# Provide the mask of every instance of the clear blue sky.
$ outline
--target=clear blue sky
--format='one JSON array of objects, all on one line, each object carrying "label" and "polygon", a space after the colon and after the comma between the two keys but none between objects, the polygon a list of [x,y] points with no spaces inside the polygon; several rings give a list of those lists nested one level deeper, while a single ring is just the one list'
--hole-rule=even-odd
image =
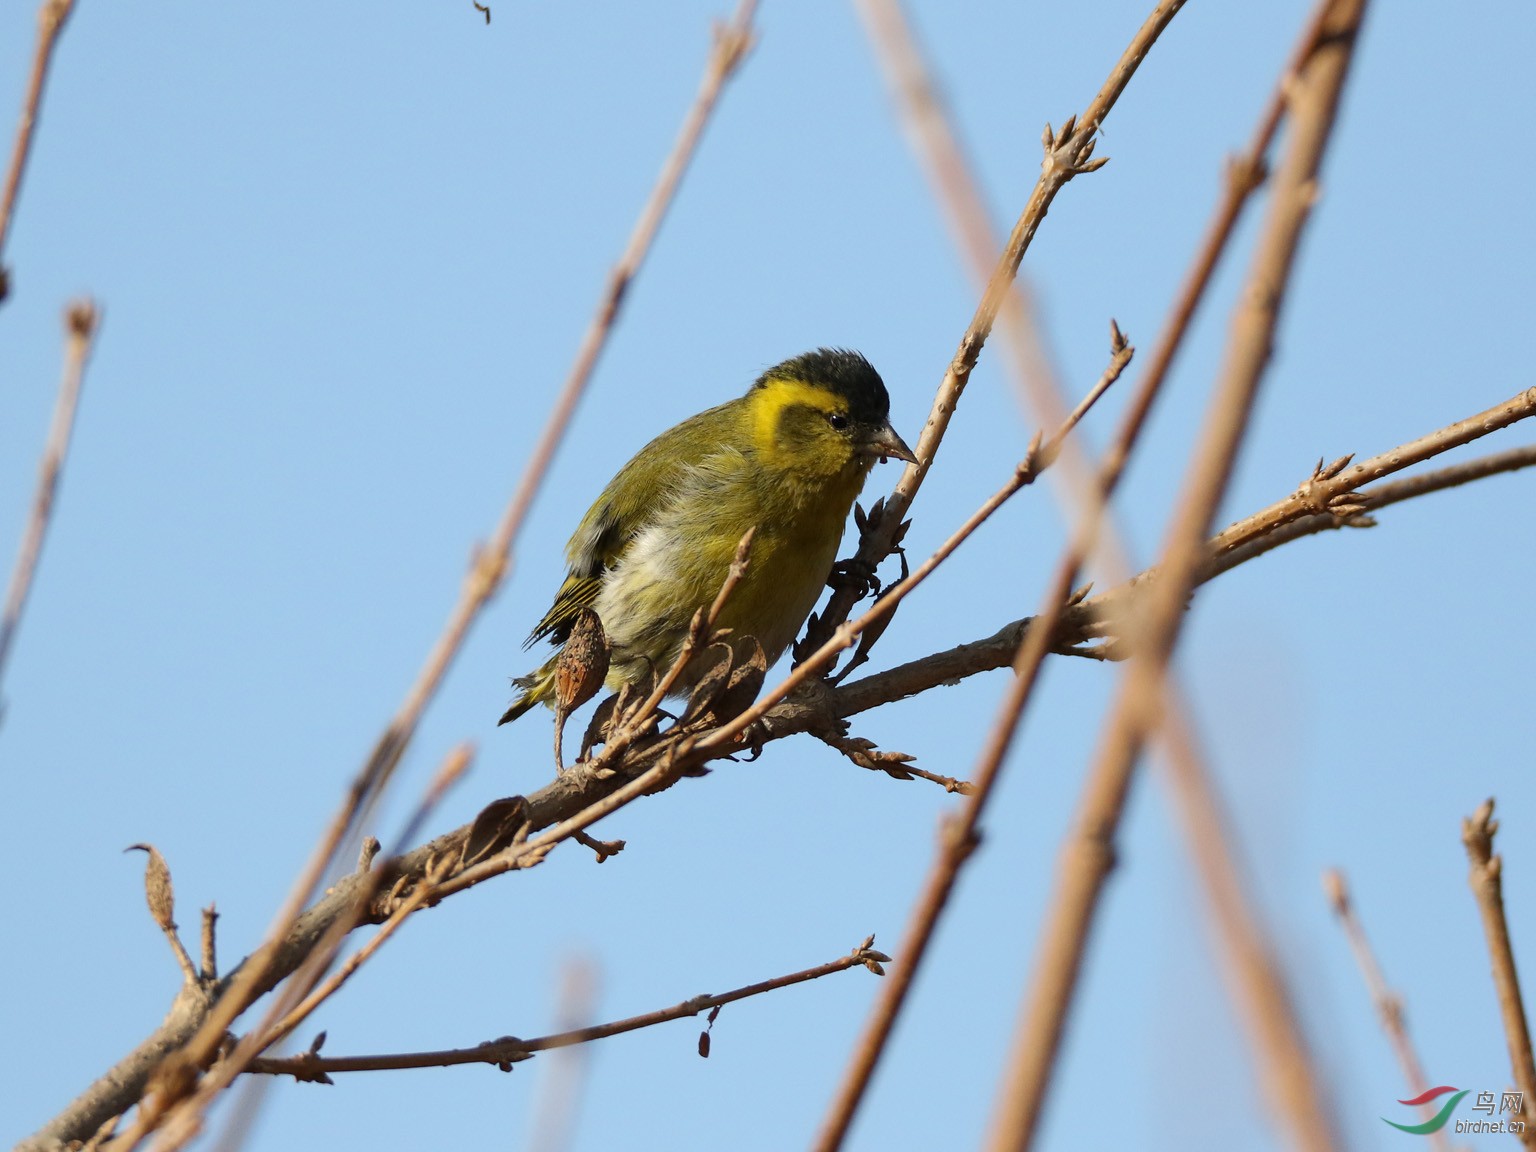
[{"label": "clear blue sky", "polygon": [[[495,2],[489,28],[469,4],[249,8],[81,3],[63,41],[9,253],[14,295],[0,310],[0,556],[18,538],[58,374],[58,308],[86,290],[106,306],[55,530],[7,678],[0,741],[0,831],[10,863],[0,982],[0,1139],[27,1134],[160,1021],[178,974],[143,905],[137,840],[158,844],[173,868],[184,926],[217,900],[225,965],[248,952],[447,615],[469,554],[507,498],[612,263],[695,89],[719,2],[570,7]],[[1413,1147],[1379,1120],[1405,1091],[1317,881],[1324,866],[1344,866],[1435,1082],[1497,1091],[1510,1075],[1457,828],[1485,795],[1500,797],[1518,959],[1536,958],[1531,475],[1513,475],[1388,511],[1378,529],[1299,542],[1208,587],[1196,603],[1180,663],[1353,1147]],[[861,348],[885,374],[897,429],[913,438],[975,303],[849,6],[765,0],[759,46],[724,101],[519,545],[516,569],[429,712],[378,832],[387,839],[447,748],[473,738],[480,758],[436,821],[443,829],[548,775],[548,718],[495,729],[512,676],[539,658],[518,648],[557,586],[568,531],[611,472],[657,430],[740,391],[766,365],[820,343]],[[635,806],[600,827],[630,849],[599,869],[577,849],[418,917],[318,1020],[332,1054],[454,1046],[550,1030],[561,970],[575,956],[597,966],[599,1018],[626,1015],[832,959],[872,931],[893,950],[950,796],[862,771],[803,740]],[[1375,5],[1260,409],[1223,517],[1233,518],[1291,492],[1317,457],[1381,451],[1532,385],[1524,344],[1536,287],[1526,122],[1536,13],[1505,4]],[[1191,4],[1157,46],[1105,128],[1106,168],[1063,192],[1028,257],[1065,377],[1081,390],[1102,370],[1110,315],[1148,350],[1216,197],[1222,157],[1245,142],[1307,8],[1306,4]],[[1209,949],[1199,893],[1158,783],[1139,786],[1049,1110],[1044,1149],[1278,1149]],[[985,1126],[1063,834],[1115,668],[1057,661],[851,1145],[859,1149],[971,1148]],[[594,1045],[575,1148],[780,1150],[802,1146],[818,1122],[877,985],[855,972],[724,1010],[706,1063],[686,1022]],[[1002,228],[1035,178],[1040,127],[1084,106],[1145,14],[1146,0],[913,5]],[[336,1088],[275,1085],[250,1149],[523,1147],[551,1057],[504,1074],[483,1068],[341,1077]],[[1046,486],[1020,496],[906,608],[877,651],[876,668],[982,635],[1033,609],[1062,535]],[[1005,477],[1033,431],[988,352],[917,506],[910,547],[924,555]],[[1143,562],[1155,547],[1220,351],[1246,249],[1227,264],[1136,464],[1120,511]],[[1004,682],[996,673],[858,718],[854,730],[946,774],[967,775]],[[0,10],[0,124],[20,98],[35,23],[31,0]],[[1100,444],[1120,401],[1111,398],[1085,429]],[[1531,441],[1518,427],[1472,452]]]}]

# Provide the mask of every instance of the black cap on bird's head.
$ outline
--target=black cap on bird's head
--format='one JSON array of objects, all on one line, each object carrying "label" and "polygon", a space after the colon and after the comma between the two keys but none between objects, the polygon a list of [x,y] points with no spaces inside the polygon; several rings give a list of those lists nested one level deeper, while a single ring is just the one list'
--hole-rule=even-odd
[{"label": "black cap on bird's head", "polygon": [[776,382],[797,383],[824,390],[841,399],[848,419],[865,433],[860,449],[870,456],[891,457],[914,463],[917,458],[891,427],[889,421],[889,395],[879,374],[861,353],[846,349],[820,348],[782,362],[764,372],[753,385],[753,390],[766,388]]},{"label": "black cap on bird's head", "polygon": [[763,388],[772,380],[797,381],[827,389],[848,401],[849,413],[854,419],[871,423],[883,422],[889,415],[889,396],[880,375],[860,353],[844,349],[819,348],[782,362],[766,371],[754,384],[754,388]]}]

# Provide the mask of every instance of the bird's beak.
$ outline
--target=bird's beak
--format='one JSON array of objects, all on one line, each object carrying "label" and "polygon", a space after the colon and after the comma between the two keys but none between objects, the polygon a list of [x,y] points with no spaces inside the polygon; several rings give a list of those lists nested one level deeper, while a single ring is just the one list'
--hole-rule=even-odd
[{"label": "bird's beak", "polygon": [[873,432],[863,444],[863,450],[866,454],[879,457],[883,460],[888,457],[897,459],[913,464],[918,463],[917,457],[912,450],[887,422]]}]

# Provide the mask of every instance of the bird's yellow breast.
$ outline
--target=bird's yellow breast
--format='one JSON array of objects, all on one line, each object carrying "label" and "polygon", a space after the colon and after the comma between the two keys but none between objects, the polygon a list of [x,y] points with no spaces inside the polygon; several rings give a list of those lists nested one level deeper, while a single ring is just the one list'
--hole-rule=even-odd
[{"label": "bird's yellow breast", "polygon": [[687,622],[699,607],[710,605],[722,586],[742,535],[756,527],[746,574],[723,609],[717,626],[758,638],[771,664],[790,644],[816,602],[833,563],[847,517],[869,467],[854,461],[834,474],[810,478],[762,466],[752,453],[728,448],[694,467],[653,521],[631,542],[619,564],[606,575],[595,608],[608,630],[615,657],[610,680],[614,685],[642,674],[647,663],[663,669],[676,659]]}]

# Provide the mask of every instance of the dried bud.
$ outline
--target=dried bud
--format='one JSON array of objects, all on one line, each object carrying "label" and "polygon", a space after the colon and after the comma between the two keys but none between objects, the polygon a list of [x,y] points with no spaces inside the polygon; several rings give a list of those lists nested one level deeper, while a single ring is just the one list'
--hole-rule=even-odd
[{"label": "dried bud", "polygon": [[610,649],[601,621],[594,611],[585,607],[578,610],[557,664],[555,682],[557,709],[565,715],[581,706],[595,696],[606,679],[610,663]]},{"label": "dried bud", "polygon": [[146,899],[153,918],[162,931],[173,932],[177,928],[174,920],[174,897],[171,877],[168,866],[160,852],[153,845],[138,842],[124,851],[140,850],[148,855],[145,878]]}]

